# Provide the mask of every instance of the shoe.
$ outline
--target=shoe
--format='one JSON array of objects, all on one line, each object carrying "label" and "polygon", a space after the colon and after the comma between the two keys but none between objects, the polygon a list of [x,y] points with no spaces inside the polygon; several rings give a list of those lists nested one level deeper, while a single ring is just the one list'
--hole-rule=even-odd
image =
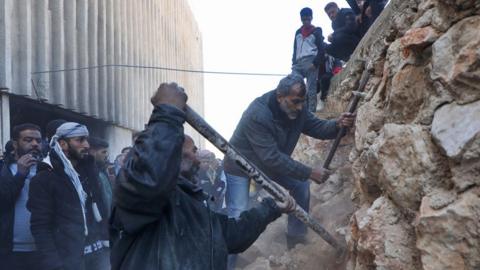
[{"label": "shoe", "polygon": [[325,102],[323,100],[319,100],[317,104],[316,111],[318,112],[323,110],[325,105]]},{"label": "shoe", "polygon": [[287,249],[290,250],[294,248],[298,244],[307,244],[307,240],[305,235],[297,236],[292,236],[286,235]]}]

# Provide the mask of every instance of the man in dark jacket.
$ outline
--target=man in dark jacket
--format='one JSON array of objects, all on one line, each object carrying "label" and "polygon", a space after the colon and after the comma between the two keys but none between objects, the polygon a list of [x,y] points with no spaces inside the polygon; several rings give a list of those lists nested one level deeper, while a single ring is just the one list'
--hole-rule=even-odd
[{"label": "man in dark jacket", "polygon": [[388,1],[386,0],[364,0],[366,1],[360,0],[346,0],[356,15],[357,27],[358,36],[363,37],[370,27],[374,22],[383,10]]},{"label": "man in dark jacket", "polygon": [[[223,215],[215,213],[209,209],[209,203],[203,192],[191,180],[184,177],[190,168],[186,165],[195,163],[194,147],[182,150],[184,140],[183,125],[185,118],[184,108],[187,98],[182,89],[175,84],[161,84],[151,101],[155,107],[146,130],[141,133],[136,140],[133,148],[129,153],[114,187],[114,208],[111,221],[112,225],[112,269],[134,269],[151,270],[164,269],[173,270],[177,269],[202,270],[211,269],[218,270],[226,268],[227,254],[241,252],[251,245],[268,224],[280,216],[281,211],[291,211],[295,205],[293,201],[277,206],[273,200],[267,199],[257,208],[245,213],[239,220],[229,219]],[[181,166],[182,158],[191,160]]]},{"label": "man in dark jacket", "polygon": [[1,170],[0,179],[0,261],[2,269],[14,269],[19,270],[36,269],[39,262],[39,257],[30,228],[30,212],[26,207],[31,179],[36,173],[38,160],[41,154],[41,135],[40,128],[33,124],[23,124],[14,127],[12,144],[13,148],[13,155],[10,153],[11,149],[7,149],[6,160]]},{"label": "man in dark jacket", "polygon": [[222,162],[216,158],[214,153],[206,149],[204,149],[198,152],[198,158],[200,162],[199,169],[197,174],[197,178],[199,182],[199,184],[205,192],[211,195],[215,200],[213,209],[217,212],[221,212],[223,204],[225,191],[226,191],[226,181],[225,176],[223,170]]},{"label": "man in dark jacket", "polygon": [[295,34],[294,46],[292,60],[292,73],[296,73],[307,79],[307,102],[308,110],[312,112],[316,112],[317,96],[317,76],[319,69],[324,67],[324,39],[321,28],[313,26],[311,23],[313,16],[313,11],[307,7],[300,10],[300,15],[302,23],[302,27],[297,30]]},{"label": "man in dark jacket", "polygon": [[[289,75],[281,80],[276,89],[267,93],[253,101],[244,113],[230,141],[233,146],[245,157],[252,162],[272,179],[287,189],[299,205],[307,211],[309,210],[309,179],[321,184],[327,171],[319,167],[312,168],[294,160],[290,157],[302,133],[318,139],[331,139],[335,138],[340,127],[353,126],[354,115],[347,113],[342,114],[338,120],[322,120],[317,118],[304,107],[305,96],[306,92],[303,78],[295,75]],[[227,178],[227,186],[226,199],[229,216],[238,217],[248,206],[249,179],[239,166],[231,159],[227,157],[223,163]],[[297,243],[303,241],[307,230],[306,226],[293,216],[289,216],[287,230],[287,243],[290,248]]]},{"label": "man in dark jacket", "polygon": [[325,50],[329,55],[347,62],[348,60],[355,49],[361,38],[358,34],[355,14],[352,9],[346,8],[340,9],[335,2],[330,2],[325,7],[325,11],[332,22],[332,28],[334,32],[328,37],[328,41],[332,44],[327,45]]},{"label": "man in dark jacket", "polygon": [[60,269],[65,270],[108,269],[108,255],[103,254],[104,247],[109,245],[106,236],[102,234],[102,226],[107,226],[107,218],[106,210],[100,199],[100,190],[98,176],[93,157],[88,155],[88,129],[83,125],[67,121],[58,128],[50,143],[51,150],[49,154],[51,164],[41,163],[38,170],[38,174],[32,179],[27,207],[31,212],[31,229],[34,239],[42,260],[35,269],[44,270]]}]

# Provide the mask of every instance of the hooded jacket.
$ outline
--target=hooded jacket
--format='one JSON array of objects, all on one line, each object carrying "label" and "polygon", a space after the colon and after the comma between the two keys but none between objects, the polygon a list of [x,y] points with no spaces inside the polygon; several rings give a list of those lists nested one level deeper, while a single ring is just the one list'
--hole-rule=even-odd
[{"label": "hooded jacket", "polygon": [[325,53],[324,42],[323,43],[324,38],[320,27],[314,27],[310,34],[307,36],[302,36],[302,28],[298,29],[295,34],[294,45],[292,59],[292,64],[295,65],[300,58],[310,57],[314,57],[313,63],[316,68],[321,67],[324,62]]},{"label": "hooded jacket", "polygon": [[139,135],[114,186],[114,206],[111,222],[112,252],[111,257],[112,269],[173,270],[179,269],[198,270],[214,270],[227,269],[227,254],[241,252],[250,246],[269,223],[279,217],[280,213],[272,199],[266,199],[257,207],[245,212],[237,221],[211,211],[207,198],[202,191],[188,180],[179,176],[179,172],[184,135],[182,126],[185,120],[184,112],[170,105],[163,105],[155,107],[146,130]]}]

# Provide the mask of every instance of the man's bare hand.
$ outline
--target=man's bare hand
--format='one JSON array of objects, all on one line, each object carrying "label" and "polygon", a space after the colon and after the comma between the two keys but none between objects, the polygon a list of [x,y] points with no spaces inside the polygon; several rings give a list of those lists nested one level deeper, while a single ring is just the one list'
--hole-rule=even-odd
[{"label": "man's bare hand", "polygon": [[19,158],[17,162],[17,172],[21,174],[22,175],[26,175],[28,174],[31,167],[36,164],[37,160],[30,154],[26,154]]},{"label": "man's bare hand", "polygon": [[325,169],[322,167],[315,167],[317,168],[313,168],[311,173],[310,178],[311,180],[318,184],[321,184],[325,182],[332,173],[332,171],[327,169]]},{"label": "man's bare hand", "polygon": [[187,96],[183,88],[179,86],[175,83],[162,83],[157,90],[157,92],[153,95],[151,99],[151,103],[156,106],[163,104],[167,104],[172,105],[180,109],[180,110],[184,110],[186,105],[187,100]]},{"label": "man's bare hand", "polygon": [[296,203],[293,197],[291,196],[287,196],[286,201],[282,202],[278,201],[275,201],[277,206],[282,213],[289,213],[294,211],[296,207]]},{"label": "man's bare hand", "polygon": [[337,127],[340,128],[345,127],[347,128],[352,127],[355,121],[356,114],[345,112],[344,114],[343,112],[337,120]]}]

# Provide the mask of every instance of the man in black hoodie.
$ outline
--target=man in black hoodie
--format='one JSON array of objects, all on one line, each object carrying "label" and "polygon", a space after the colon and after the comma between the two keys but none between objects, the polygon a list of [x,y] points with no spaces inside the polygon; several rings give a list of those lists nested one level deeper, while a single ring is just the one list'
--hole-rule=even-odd
[{"label": "man in black hoodie", "polygon": [[333,57],[346,61],[348,60],[355,49],[360,40],[357,30],[357,26],[355,14],[352,9],[346,8],[340,9],[335,2],[330,2],[325,7],[325,11],[332,22],[332,29],[335,31],[328,37],[328,41],[332,44],[326,45],[326,52]]},{"label": "man in black hoodie", "polygon": [[217,270],[226,269],[228,253],[238,253],[249,247],[265,229],[268,224],[280,216],[281,212],[289,212],[295,208],[294,200],[290,200],[283,204],[277,204],[270,198],[265,199],[259,206],[243,214],[238,220],[211,211],[209,199],[192,180],[187,178],[194,174],[192,167],[199,165],[195,154],[196,148],[191,140],[185,141],[183,126],[185,119],[186,96],[182,88],[173,83],[169,84],[163,83],[158,89],[151,101],[155,108],[151,116],[147,127],[138,137],[121,170],[114,187],[114,208],[111,220],[112,230],[112,269],[130,269],[155,270],[162,269]]}]

